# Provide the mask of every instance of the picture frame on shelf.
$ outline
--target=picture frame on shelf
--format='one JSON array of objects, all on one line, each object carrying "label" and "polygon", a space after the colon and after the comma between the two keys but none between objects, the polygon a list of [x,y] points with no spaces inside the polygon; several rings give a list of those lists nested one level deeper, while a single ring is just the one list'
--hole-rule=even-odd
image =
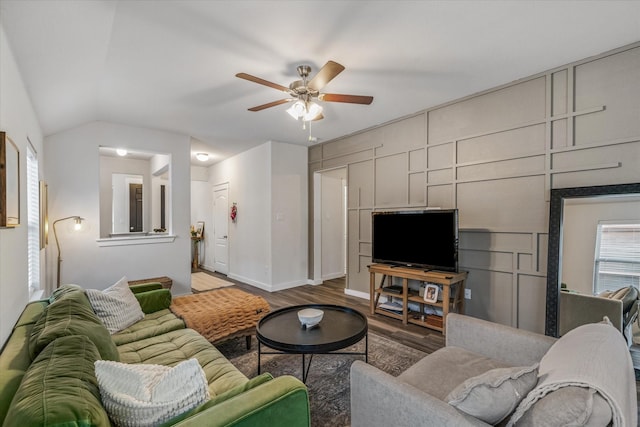
[{"label": "picture frame on shelf", "polygon": [[204,221],[198,221],[196,224],[196,236],[198,239],[202,239],[204,235],[204,228],[205,224]]},{"label": "picture frame on shelf", "polygon": [[438,299],[439,288],[437,285],[433,284],[426,284],[424,294],[424,301],[428,303],[436,303]]}]

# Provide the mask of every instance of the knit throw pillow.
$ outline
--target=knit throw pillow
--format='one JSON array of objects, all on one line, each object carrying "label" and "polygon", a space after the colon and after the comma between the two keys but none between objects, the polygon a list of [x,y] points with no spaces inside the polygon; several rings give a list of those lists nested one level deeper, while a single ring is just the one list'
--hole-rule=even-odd
[{"label": "knit throw pillow", "polygon": [[117,333],[144,318],[144,314],[138,301],[134,294],[129,288],[127,278],[123,277],[116,283],[103,291],[92,289],[87,289],[86,294],[90,301],[92,307],[96,314],[111,334]]},{"label": "knit throw pillow", "polygon": [[154,426],[168,421],[206,402],[210,397],[205,374],[196,359],[190,359],[171,367],[147,364],[129,364],[107,361],[95,361],[95,371],[103,404],[112,421],[117,425],[123,427],[141,427]]}]

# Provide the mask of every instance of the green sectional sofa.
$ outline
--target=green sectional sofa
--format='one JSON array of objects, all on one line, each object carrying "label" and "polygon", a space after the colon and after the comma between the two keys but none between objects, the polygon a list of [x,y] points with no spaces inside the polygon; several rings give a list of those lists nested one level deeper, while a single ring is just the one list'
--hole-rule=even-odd
[{"label": "green sectional sofa", "polygon": [[310,426],[310,421],[307,388],[297,379],[290,376],[273,377],[268,373],[249,379],[238,370],[212,345],[194,330],[185,328],[184,323],[169,310],[171,293],[159,285],[145,285],[133,290],[145,315],[144,319],[111,336],[93,311],[84,290],[74,285],[66,285],[54,293],[50,299],[28,303],[0,354],[0,425],[8,427],[41,425],[54,426],[112,426],[102,402],[94,367],[95,360],[110,360],[134,364],[144,363],[172,366],[191,358],[197,359],[206,376],[210,397],[207,402],[174,418],[164,425],[187,426]]}]

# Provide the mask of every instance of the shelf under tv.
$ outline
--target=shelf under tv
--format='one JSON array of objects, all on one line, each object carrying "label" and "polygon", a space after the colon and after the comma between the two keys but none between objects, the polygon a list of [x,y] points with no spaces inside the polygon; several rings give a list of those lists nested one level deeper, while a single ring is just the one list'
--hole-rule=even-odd
[{"label": "shelf under tv", "polygon": [[[444,336],[446,325],[446,317],[451,310],[460,313],[464,313],[464,285],[468,272],[425,271],[424,269],[401,266],[395,266],[384,264],[373,264],[369,266],[370,278],[370,314],[380,314],[392,318],[400,320],[406,325],[410,323],[442,332]],[[442,300],[428,304],[420,295],[411,292],[408,286],[408,280],[434,283],[442,286]],[[381,295],[402,300],[402,312],[398,313],[379,308],[380,297]],[[392,283],[392,277],[398,277],[402,279],[402,293],[390,292],[385,289],[385,282]],[[425,306],[441,308],[442,312],[441,320],[436,319],[431,315],[423,315]],[[409,311],[408,302],[420,303],[420,312],[416,313]],[[376,286],[376,274],[383,275],[378,286]],[[444,304],[442,301],[449,301],[449,304]]]}]

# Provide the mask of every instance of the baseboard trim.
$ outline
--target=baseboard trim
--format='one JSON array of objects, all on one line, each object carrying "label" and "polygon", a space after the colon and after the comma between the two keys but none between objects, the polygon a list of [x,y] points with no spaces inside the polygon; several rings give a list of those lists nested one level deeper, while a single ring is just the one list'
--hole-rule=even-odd
[{"label": "baseboard trim", "polygon": [[335,273],[332,273],[321,277],[322,280],[330,280],[345,277],[345,273],[343,272],[339,272]]},{"label": "baseboard trim", "polygon": [[250,279],[246,277],[231,273],[228,273],[227,277],[247,284],[269,292],[273,292],[288,289],[293,288],[307,284],[305,280],[295,281],[271,285],[261,282]]},{"label": "baseboard trim", "polygon": [[369,293],[365,292],[348,289],[345,289],[344,293],[347,295],[353,296],[364,299],[368,300],[371,298],[370,297]]}]

